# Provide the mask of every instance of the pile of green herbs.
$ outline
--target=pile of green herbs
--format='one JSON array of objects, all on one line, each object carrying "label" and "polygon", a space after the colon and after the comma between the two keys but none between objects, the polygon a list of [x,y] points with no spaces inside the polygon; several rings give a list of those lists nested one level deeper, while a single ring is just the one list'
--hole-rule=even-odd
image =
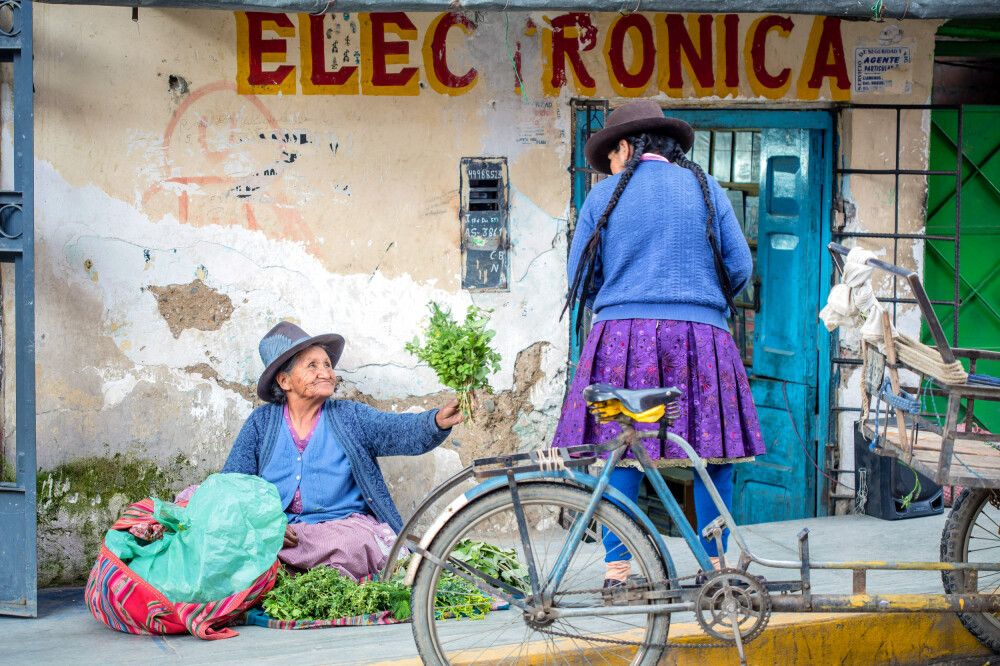
[{"label": "pile of green herbs", "polygon": [[[410,588],[402,582],[405,568],[401,566],[393,579],[385,582],[376,580],[357,583],[335,569],[321,566],[297,575],[280,569],[275,587],[263,599],[263,610],[272,618],[283,621],[330,620],[389,611],[396,620],[403,621],[411,617]],[[452,551],[452,557],[467,563],[482,572],[525,592],[530,588],[527,571],[513,550],[505,550],[482,541],[464,540]],[[435,602],[435,613],[440,618],[482,619],[492,608],[494,600],[469,582],[449,572],[441,572]]]},{"label": "pile of green herbs", "polygon": [[451,553],[451,557],[467,563],[480,571],[525,593],[530,592],[530,582],[528,570],[518,557],[515,549],[503,549],[487,542],[466,539],[460,542]]},{"label": "pile of green herbs", "polygon": [[292,574],[279,568],[277,581],[273,589],[263,599],[263,610],[272,618],[283,621],[328,620],[376,613],[388,610],[398,621],[410,618],[410,588],[399,582],[368,581],[360,584],[333,568],[321,566],[300,574]]},{"label": "pile of green herbs", "polygon": [[432,301],[428,305],[431,314],[422,346],[417,336],[405,346],[406,350],[431,367],[436,373],[441,383],[457,392],[460,408],[464,416],[471,421],[476,404],[476,390],[483,390],[493,393],[487,377],[499,369],[500,355],[490,347],[495,331],[486,328],[489,321],[489,311],[470,305],[467,310],[464,323],[458,324],[449,310]]}]

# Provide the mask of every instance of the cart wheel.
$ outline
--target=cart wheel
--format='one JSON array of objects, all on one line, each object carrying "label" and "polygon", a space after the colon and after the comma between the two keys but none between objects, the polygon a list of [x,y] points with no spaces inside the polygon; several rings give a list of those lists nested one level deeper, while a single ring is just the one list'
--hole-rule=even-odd
[{"label": "cart wheel", "polygon": [[[1000,560],[1000,491],[988,489],[966,489],[955,500],[943,531],[941,545],[941,560],[956,562],[995,562]],[[976,592],[1000,594],[1000,572],[977,572],[945,571],[942,575],[945,592],[951,594]],[[964,626],[981,642],[996,653],[1000,653],[1000,614],[990,613],[958,613],[959,617]]]}]

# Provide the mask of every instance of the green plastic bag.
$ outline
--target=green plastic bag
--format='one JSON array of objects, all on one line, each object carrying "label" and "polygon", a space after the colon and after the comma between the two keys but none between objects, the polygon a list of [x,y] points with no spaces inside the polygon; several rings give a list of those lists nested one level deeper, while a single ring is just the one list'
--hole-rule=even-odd
[{"label": "green plastic bag", "polygon": [[166,527],[163,538],[147,544],[126,531],[109,530],[104,544],[137,574],[173,602],[207,602],[222,599],[247,588],[274,563],[282,546],[287,521],[278,492],[274,485],[258,477],[240,474],[215,474],[206,479],[195,491],[186,507],[155,499],[154,518]]}]

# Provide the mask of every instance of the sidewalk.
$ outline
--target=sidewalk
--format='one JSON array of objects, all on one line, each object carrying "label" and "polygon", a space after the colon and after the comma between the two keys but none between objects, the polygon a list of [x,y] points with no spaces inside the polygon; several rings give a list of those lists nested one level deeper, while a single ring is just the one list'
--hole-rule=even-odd
[{"label": "sidewalk", "polygon": [[[82,589],[44,590],[40,596],[40,617],[36,620],[0,618],[0,664],[56,664],[78,666],[90,664],[291,664],[359,664],[416,659],[410,625],[332,628],[306,631],[284,631],[250,627],[239,628],[241,636],[228,640],[204,642],[188,636],[147,637],[119,634],[106,628],[91,617],[82,601]],[[944,516],[890,522],[862,516],[846,516],[757,525],[743,528],[752,549],[762,557],[792,559],[797,557],[797,533],[807,525],[811,531],[810,545],[813,558],[827,560],[879,559],[896,560],[937,560]],[[807,663],[884,663],[895,658],[871,631],[872,616],[774,616],[770,629],[747,650],[750,655],[772,642],[771,649],[785,655],[784,640],[811,654]],[[889,630],[899,634],[889,641],[930,644],[941,638],[955,658],[985,653],[951,616],[893,615]],[[868,588],[873,593],[942,592],[940,573],[931,572],[876,572],[869,575]],[[851,572],[813,572],[813,590],[817,593],[850,593]],[[665,663],[735,663],[735,652],[698,650],[675,651],[686,655],[669,655]],[[866,635],[874,641],[867,659],[843,662],[835,657],[836,648],[829,641],[848,643]],[[669,539],[668,544],[680,573],[692,573],[697,567],[681,539]],[[682,624],[693,622],[692,614],[674,614],[670,640],[698,633]],[[800,630],[804,621],[811,620],[833,628],[826,638],[811,638]],[[794,577],[795,571],[750,569],[773,579]],[[924,651],[927,661],[940,660],[941,654]],[[519,640],[523,632],[511,636],[510,643]]]}]

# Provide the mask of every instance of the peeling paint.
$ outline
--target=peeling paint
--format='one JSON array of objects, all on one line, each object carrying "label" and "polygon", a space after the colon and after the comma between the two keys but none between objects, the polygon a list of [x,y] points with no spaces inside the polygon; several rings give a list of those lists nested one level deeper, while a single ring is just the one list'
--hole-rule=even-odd
[{"label": "peeling paint", "polygon": [[[187,284],[178,284],[163,286],[149,286],[148,290],[156,296],[159,312],[167,323],[174,337],[179,339],[181,332],[187,329],[195,329],[205,331],[217,331],[230,317],[235,309],[229,296],[218,292],[204,284],[200,277]],[[203,275],[203,268],[198,271]]]},{"label": "peeling paint", "polygon": [[248,402],[256,404],[260,402],[256,394],[256,385],[247,384],[243,384],[223,379],[213,367],[207,363],[202,363],[186,367],[185,366],[184,371],[192,374],[198,374],[205,378],[213,381],[223,388],[230,390],[241,396]]}]

